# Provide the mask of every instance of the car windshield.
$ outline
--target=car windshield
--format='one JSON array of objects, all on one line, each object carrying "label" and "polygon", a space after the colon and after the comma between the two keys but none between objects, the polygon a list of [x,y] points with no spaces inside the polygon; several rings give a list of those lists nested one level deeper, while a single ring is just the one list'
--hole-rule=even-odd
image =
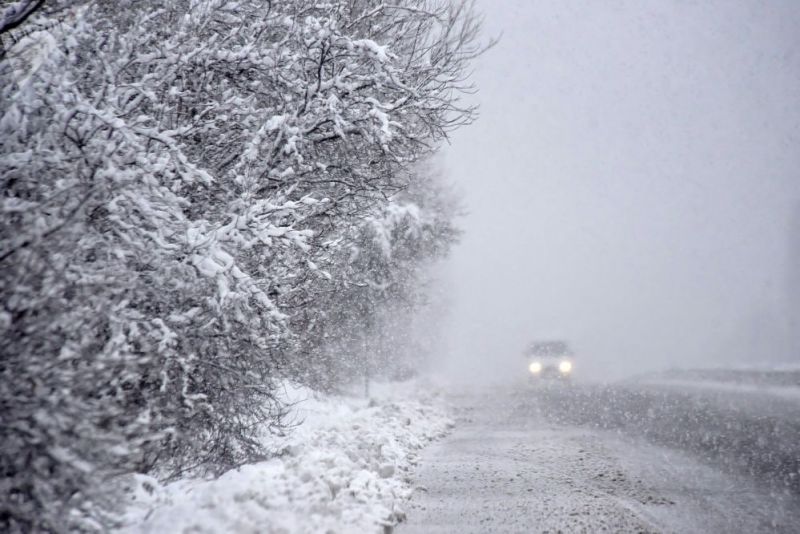
[{"label": "car windshield", "polygon": [[526,355],[529,357],[537,357],[541,358],[569,356],[573,355],[566,342],[565,341],[544,341],[542,342],[534,342],[527,348]]}]

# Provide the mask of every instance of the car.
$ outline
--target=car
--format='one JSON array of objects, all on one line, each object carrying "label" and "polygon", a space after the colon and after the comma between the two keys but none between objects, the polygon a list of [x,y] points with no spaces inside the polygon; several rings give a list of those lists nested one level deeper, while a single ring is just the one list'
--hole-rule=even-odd
[{"label": "car", "polygon": [[528,362],[528,369],[529,381],[534,382],[545,380],[569,380],[574,370],[574,354],[565,340],[544,340],[531,343],[524,352]]}]

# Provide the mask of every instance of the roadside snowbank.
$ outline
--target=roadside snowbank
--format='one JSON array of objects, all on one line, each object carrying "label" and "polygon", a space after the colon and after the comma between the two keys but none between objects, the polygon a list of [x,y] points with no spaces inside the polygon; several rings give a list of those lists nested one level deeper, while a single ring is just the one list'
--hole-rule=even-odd
[{"label": "roadside snowbank", "polygon": [[319,533],[382,532],[404,518],[403,505],[413,490],[410,485],[409,471],[417,461],[417,452],[429,442],[444,435],[453,424],[447,416],[443,401],[433,392],[417,383],[380,385],[369,400],[344,397],[322,396],[306,389],[286,385],[287,399],[296,402],[295,416],[299,424],[288,438],[264,437],[269,447],[282,452],[279,457],[233,470],[214,480],[182,480],[163,486],[150,477],[136,476],[131,489],[131,502],[126,515],[124,533],[156,532]]}]

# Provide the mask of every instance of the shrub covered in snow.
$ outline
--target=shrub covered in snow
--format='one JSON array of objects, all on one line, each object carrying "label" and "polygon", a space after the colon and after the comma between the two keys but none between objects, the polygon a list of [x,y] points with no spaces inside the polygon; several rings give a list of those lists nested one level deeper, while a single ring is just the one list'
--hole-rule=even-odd
[{"label": "shrub covered in snow", "polygon": [[475,17],[467,3],[403,0],[389,5],[373,0],[311,3],[301,0],[171,0],[163,2],[89,2],[75,1],[9,3],[0,26],[0,303],[0,393],[2,530],[102,528],[110,505],[96,489],[110,474],[158,471],[171,478],[195,470],[219,472],[267,454],[258,436],[264,428],[281,429],[285,406],[276,397],[276,378],[287,376],[331,388],[371,364],[352,348],[360,344],[355,328],[373,324],[385,309],[408,315],[420,301],[418,288],[424,264],[443,255],[454,239],[453,211],[422,162],[451,128],[470,121],[474,110],[458,104],[468,62],[477,54]]}]

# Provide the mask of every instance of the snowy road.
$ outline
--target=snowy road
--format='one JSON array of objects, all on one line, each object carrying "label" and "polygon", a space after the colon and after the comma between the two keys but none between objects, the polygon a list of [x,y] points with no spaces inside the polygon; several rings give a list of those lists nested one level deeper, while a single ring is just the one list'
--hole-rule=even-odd
[{"label": "snowy road", "polygon": [[610,387],[584,385],[546,388],[489,389],[451,394],[460,422],[451,437],[427,449],[416,475],[417,490],[409,504],[408,521],[398,529],[401,534],[444,532],[800,532],[800,492],[796,478],[800,447],[800,400],[777,395],[744,395],[740,392],[630,384]]}]

